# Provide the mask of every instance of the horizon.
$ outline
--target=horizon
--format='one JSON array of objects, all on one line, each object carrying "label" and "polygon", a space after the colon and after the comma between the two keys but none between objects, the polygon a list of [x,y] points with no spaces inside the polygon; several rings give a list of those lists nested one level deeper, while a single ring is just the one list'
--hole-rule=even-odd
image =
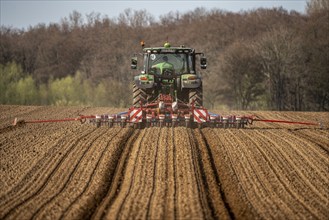
[{"label": "horizon", "polygon": [[300,13],[305,13],[305,9],[307,0],[272,1],[248,1],[244,0],[234,1],[223,1],[219,0],[201,1],[188,1],[184,0],[176,1],[172,0],[166,1],[152,1],[148,0],[140,1],[108,1],[104,0],[92,1],[86,1],[74,0],[68,1],[64,0],[54,1],[45,1],[27,0],[29,1],[16,0],[12,1],[8,0],[0,0],[0,26],[22,29],[26,29],[41,24],[49,25],[50,24],[58,23],[63,19],[67,17],[74,11],[80,12],[83,16],[93,13],[100,14],[101,18],[106,17],[113,19],[117,18],[124,10],[129,8],[134,11],[145,10],[156,19],[154,20],[159,22],[159,18],[171,12],[175,12],[177,11],[182,14],[193,11],[197,8],[204,8],[208,11],[215,9],[237,13],[245,11],[255,10],[259,8],[282,8],[288,11],[296,11]]}]

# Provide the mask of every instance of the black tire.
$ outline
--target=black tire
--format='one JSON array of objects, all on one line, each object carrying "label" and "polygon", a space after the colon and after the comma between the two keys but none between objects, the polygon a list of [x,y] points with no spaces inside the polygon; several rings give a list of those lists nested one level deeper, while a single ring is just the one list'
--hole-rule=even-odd
[{"label": "black tire", "polygon": [[198,88],[194,89],[190,89],[189,92],[189,104],[192,104],[193,100],[195,100],[194,104],[198,107],[203,106],[203,98],[202,85]]},{"label": "black tire", "polygon": [[148,89],[141,89],[137,87],[135,83],[133,85],[133,106],[136,107],[140,107],[140,103],[142,103],[142,105],[144,105],[153,101],[156,97],[155,91],[154,88]]},{"label": "black tire", "polygon": [[147,95],[146,91],[137,87],[135,83],[133,85],[133,106],[136,107],[140,107],[141,105],[142,103],[142,105],[146,104],[147,100]]},{"label": "black tire", "polygon": [[185,103],[189,103],[189,91],[190,89],[185,88],[183,89],[178,90],[178,94],[176,95],[178,95],[178,99],[184,102]]}]

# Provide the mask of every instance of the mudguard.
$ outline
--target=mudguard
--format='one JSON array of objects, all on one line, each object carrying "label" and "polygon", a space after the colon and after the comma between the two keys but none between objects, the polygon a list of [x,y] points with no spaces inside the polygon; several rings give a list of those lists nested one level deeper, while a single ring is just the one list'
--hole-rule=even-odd
[{"label": "mudguard", "polygon": [[185,74],[181,76],[181,87],[184,88],[197,88],[201,86],[201,78],[198,76],[194,74]]},{"label": "mudguard", "polygon": [[135,76],[134,79],[135,85],[139,88],[144,89],[148,89],[153,88],[154,84],[154,77],[153,75],[143,74],[141,75]]}]

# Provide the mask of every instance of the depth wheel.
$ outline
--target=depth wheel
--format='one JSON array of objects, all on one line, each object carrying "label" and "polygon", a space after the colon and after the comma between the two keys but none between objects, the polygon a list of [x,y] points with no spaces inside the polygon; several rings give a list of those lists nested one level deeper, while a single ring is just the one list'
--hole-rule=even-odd
[{"label": "depth wheel", "polygon": [[146,122],[145,127],[147,128],[151,127],[151,122]]},{"label": "depth wheel", "polygon": [[140,123],[134,123],[133,126],[134,129],[139,129],[140,127]]},{"label": "depth wheel", "polygon": [[190,121],[185,121],[185,127],[188,128],[190,127]]}]

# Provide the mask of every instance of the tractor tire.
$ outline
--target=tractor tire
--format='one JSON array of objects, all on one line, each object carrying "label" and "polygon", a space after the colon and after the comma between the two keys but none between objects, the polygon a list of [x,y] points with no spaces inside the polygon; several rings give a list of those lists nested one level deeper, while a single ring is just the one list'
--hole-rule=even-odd
[{"label": "tractor tire", "polygon": [[179,100],[183,101],[185,103],[189,103],[189,89],[183,88],[185,89],[178,90],[178,94],[177,95]]},{"label": "tractor tire", "polygon": [[195,100],[194,103],[194,104],[196,107],[200,107],[203,106],[203,97],[202,86],[198,87],[200,88],[192,89],[190,89],[189,94],[189,104],[192,104],[193,100]]},{"label": "tractor tire", "polygon": [[147,97],[147,92],[143,89],[138,88],[134,82],[133,87],[133,106],[136,107],[141,107],[141,103],[142,105],[146,104],[148,96]]}]

